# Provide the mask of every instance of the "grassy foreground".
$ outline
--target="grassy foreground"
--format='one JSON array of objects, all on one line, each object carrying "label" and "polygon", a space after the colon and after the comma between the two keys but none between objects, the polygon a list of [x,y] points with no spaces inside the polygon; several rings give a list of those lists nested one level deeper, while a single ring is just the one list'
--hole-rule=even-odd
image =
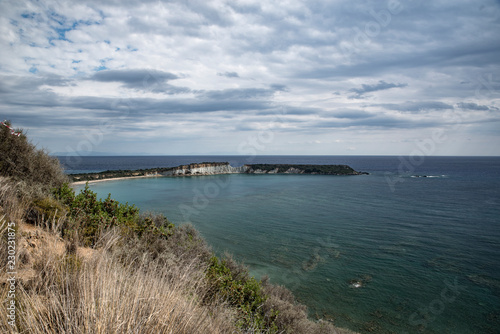
[{"label": "grassy foreground", "polygon": [[7,127],[1,126],[0,133],[0,296],[2,303],[0,311],[0,333],[255,333],[353,333],[346,330],[337,329],[328,321],[314,322],[308,319],[306,307],[297,303],[291,292],[283,287],[270,284],[268,278],[259,281],[249,275],[247,269],[228,257],[221,259],[216,256],[192,226],[175,226],[162,215],[141,212],[136,206],[115,202],[111,197],[101,200],[87,187],[77,195],[68,185],[68,180],[56,159],[35,147],[20,130],[21,136],[14,136]]}]

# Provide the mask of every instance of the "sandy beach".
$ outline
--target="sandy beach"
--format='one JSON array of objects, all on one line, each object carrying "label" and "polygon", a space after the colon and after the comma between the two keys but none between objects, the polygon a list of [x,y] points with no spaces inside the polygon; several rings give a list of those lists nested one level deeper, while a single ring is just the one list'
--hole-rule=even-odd
[{"label": "sandy beach", "polygon": [[157,177],[163,177],[163,176],[159,174],[156,174],[152,175],[145,175],[137,176],[123,177],[111,178],[107,178],[95,180],[79,181],[73,182],[69,185],[73,186],[85,184],[88,182],[89,184],[107,181],[123,180],[128,179],[140,178]]}]

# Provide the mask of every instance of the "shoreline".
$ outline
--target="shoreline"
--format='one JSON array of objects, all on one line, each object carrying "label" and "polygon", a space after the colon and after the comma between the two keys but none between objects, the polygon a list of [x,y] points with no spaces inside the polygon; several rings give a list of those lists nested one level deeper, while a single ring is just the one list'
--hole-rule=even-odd
[{"label": "shoreline", "polygon": [[133,179],[138,178],[158,177],[164,177],[163,175],[157,174],[155,175],[146,175],[134,176],[130,176],[111,178],[106,178],[94,180],[79,181],[73,182],[70,183],[70,186],[73,186],[85,184],[88,182],[89,184],[101,182],[117,180]]}]

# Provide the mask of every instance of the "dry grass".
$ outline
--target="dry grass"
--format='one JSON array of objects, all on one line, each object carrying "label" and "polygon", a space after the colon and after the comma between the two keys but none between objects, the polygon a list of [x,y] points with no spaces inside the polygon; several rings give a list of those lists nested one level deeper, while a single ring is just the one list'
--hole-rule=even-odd
[{"label": "dry grass", "polygon": [[[179,272],[179,267],[173,268],[158,265],[157,261],[133,261],[125,265],[112,253],[108,251],[120,237],[115,233],[108,233],[104,247],[94,253],[90,259],[85,260],[75,254],[59,254],[53,251],[54,245],[48,243],[40,247],[41,254],[34,261],[35,278],[18,286],[18,330],[22,333],[190,333],[236,333],[232,312],[222,304],[210,305],[202,305],[198,296],[204,289],[205,281],[203,271],[193,265],[187,265]],[[12,327],[4,322],[0,322],[0,332],[8,332]],[[3,290],[1,298],[5,298]]]},{"label": "dry grass", "polygon": [[[196,232],[190,226],[181,229],[168,240],[145,240],[124,239],[117,230],[106,231],[98,242],[98,250],[91,251],[62,240],[49,230],[21,223],[26,207],[16,195],[16,183],[0,176],[0,241],[1,271],[5,274],[7,251],[5,234],[8,222],[15,219],[17,228],[17,265],[19,270],[16,292],[17,309],[16,318],[17,329],[13,329],[5,316],[0,316],[0,333],[237,333],[234,323],[234,312],[221,302],[211,305],[202,305],[200,296],[206,289],[202,261],[199,257],[199,250],[203,254],[208,251],[202,242],[196,251],[192,240],[197,240]],[[8,287],[2,278],[0,296],[3,301],[7,300]],[[3,303],[2,314],[6,311]]]},{"label": "dry grass", "polygon": [[11,179],[6,177],[0,176],[0,206],[2,215],[7,215],[9,220],[20,221],[25,213],[25,209],[27,206],[27,201],[22,199],[18,195],[18,184],[14,183]]}]

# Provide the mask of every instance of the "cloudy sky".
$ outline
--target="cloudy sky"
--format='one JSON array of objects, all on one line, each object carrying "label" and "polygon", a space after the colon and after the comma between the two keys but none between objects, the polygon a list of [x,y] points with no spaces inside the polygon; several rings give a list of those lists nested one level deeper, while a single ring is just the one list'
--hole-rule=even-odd
[{"label": "cloudy sky", "polygon": [[12,121],[14,126],[24,128],[33,142],[53,153],[180,155],[185,154],[224,154],[429,155],[500,155],[500,0],[465,1],[461,0],[411,1],[292,0],[278,1],[251,0],[87,1],[42,0],[38,1],[0,0],[0,118]]}]

